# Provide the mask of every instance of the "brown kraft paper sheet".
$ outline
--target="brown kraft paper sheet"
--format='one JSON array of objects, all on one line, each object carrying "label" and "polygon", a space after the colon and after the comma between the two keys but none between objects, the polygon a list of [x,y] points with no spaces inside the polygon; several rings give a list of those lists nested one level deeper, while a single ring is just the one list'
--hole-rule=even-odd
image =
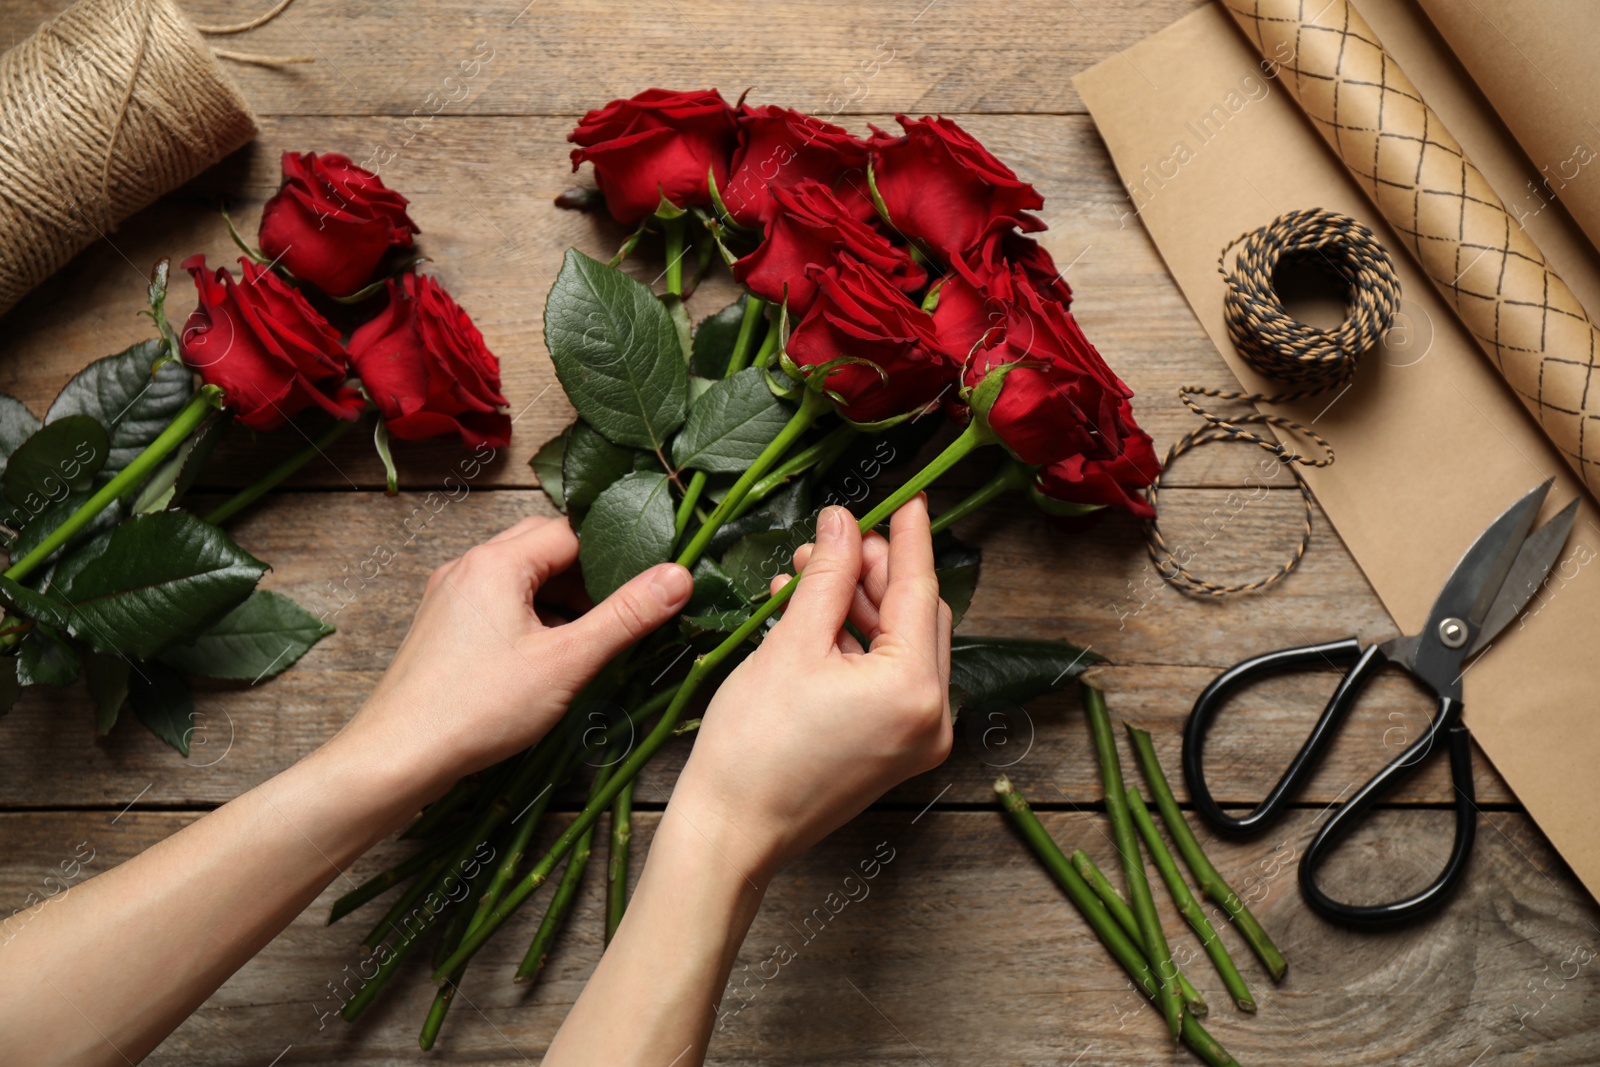
[{"label": "brown kraft paper sheet", "polygon": [[[1394,255],[1403,285],[1402,325],[1417,336],[1400,354],[1370,353],[1348,392],[1272,409],[1315,425],[1337,448],[1337,463],[1304,474],[1323,509],[1402,631],[1418,631],[1440,587],[1468,543],[1507,505],[1542,479],[1555,477],[1545,516],[1582,493],[1579,480],[1385,221],[1276,79],[1280,67],[1262,60],[1222,7],[1212,4],[1075,78],[1141,218],[1196,315],[1239,381],[1248,389],[1271,392],[1275,386],[1247,368],[1226,336],[1217,255],[1228,241],[1292,209],[1319,207],[1351,215],[1371,226]],[[1464,677],[1465,717],[1475,739],[1592,895],[1600,897],[1600,840],[1589,827],[1600,802],[1600,725],[1595,706],[1600,687],[1600,657],[1590,647],[1600,636],[1600,515],[1585,494],[1576,526],[1548,586]],[[1366,0],[1360,11],[1493,184],[1518,180],[1527,165],[1418,12],[1401,0]],[[1600,272],[1591,249],[1547,212],[1528,230],[1582,300],[1600,307]],[[1341,637],[1341,632],[1286,635],[1285,645]],[[1373,772],[1390,755],[1374,752]],[[1240,657],[1266,650],[1240,647]]]}]

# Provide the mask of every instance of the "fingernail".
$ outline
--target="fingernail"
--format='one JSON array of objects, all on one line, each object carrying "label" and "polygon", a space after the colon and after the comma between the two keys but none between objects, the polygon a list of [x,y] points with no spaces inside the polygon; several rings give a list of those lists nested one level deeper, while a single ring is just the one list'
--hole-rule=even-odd
[{"label": "fingernail", "polygon": [[843,508],[838,506],[831,506],[823,510],[819,518],[818,529],[819,537],[835,542],[841,540],[844,532]]},{"label": "fingernail", "polygon": [[692,577],[686,569],[676,564],[667,564],[657,567],[651,577],[650,587],[653,594],[664,606],[676,606],[690,594],[692,587]]}]

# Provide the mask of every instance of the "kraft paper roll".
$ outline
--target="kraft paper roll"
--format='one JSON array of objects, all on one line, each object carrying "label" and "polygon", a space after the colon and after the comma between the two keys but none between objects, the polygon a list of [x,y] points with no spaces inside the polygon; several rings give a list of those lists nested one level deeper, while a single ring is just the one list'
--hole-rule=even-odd
[{"label": "kraft paper roll", "polygon": [[1600,333],[1578,301],[1359,13],[1344,0],[1222,0],[1226,8],[1321,135],[1403,241],[1498,370],[1593,495],[1600,497]]}]

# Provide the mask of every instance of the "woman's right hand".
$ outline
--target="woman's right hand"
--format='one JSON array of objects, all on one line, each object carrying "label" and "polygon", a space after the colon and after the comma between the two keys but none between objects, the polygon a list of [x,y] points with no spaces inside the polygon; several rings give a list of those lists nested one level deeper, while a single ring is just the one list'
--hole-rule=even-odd
[{"label": "woman's right hand", "polygon": [[[816,542],[796,552],[796,564],[805,574],[784,613],[755,652],[729,675],[710,703],[670,806],[754,882],[764,883],[786,861],[850,819],[894,785],[942,763],[951,748],[952,726],[948,695],[951,611],[939,598],[926,500],[919,495],[892,515],[889,541],[874,533],[863,539],[850,512],[833,506],[819,515]],[[866,649],[845,628],[847,618],[867,641]]]}]

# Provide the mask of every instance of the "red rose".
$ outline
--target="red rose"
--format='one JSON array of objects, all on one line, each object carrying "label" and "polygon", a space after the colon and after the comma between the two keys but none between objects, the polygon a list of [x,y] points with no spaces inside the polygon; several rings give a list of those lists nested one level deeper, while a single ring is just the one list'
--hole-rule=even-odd
[{"label": "red rose", "polygon": [[651,88],[627,100],[615,100],[603,108],[588,112],[567,138],[580,146],[571,153],[574,171],[585,161],[592,163],[609,212],[618,222],[631,225],[656,212],[662,197],[680,207],[710,204],[707,173],[714,173],[719,189],[727,184],[729,161],[738,139],[732,110],[716,90],[683,93]]},{"label": "red rose", "polygon": [[935,402],[958,382],[959,368],[941,354],[930,317],[880,274],[846,256],[835,266],[813,271],[818,289],[812,308],[788,340],[787,355],[801,367],[817,367],[846,356],[877,365],[884,373],[861,363],[848,363],[830,372],[825,384],[841,401],[840,413],[855,422],[873,422],[911,412]]},{"label": "red rose", "polygon": [[340,155],[284,152],[282,159],[284,185],[264,206],[259,235],[261,252],[297,277],[334,296],[347,296],[371,282],[382,258],[391,247],[411,248],[414,234],[421,232],[406,213],[407,198],[387,188],[377,176]]},{"label": "red rose", "polygon": [[777,188],[772,191],[774,205],[763,242],[750,254],[734,264],[733,275],[756,295],[776,305],[786,298],[791,317],[804,316],[816,293],[816,273],[808,267],[824,268],[847,256],[884,275],[893,286],[909,293],[921,287],[927,280],[926,271],[869,224],[852,216],[846,204],[820,182],[808,178],[792,188]]},{"label": "red rose", "polygon": [[896,138],[877,130],[871,143],[874,181],[893,227],[951,263],[974,249],[987,234],[1016,227],[1029,231],[1043,229],[1043,223],[1025,211],[1042,207],[1044,198],[955,123],[942,117],[913,120],[896,115],[906,135]]},{"label": "red rose", "polygon": [[[1014,363],[985,417],[1006,448],[1027,464],[1041,467],[1041,486],[1047,493],[1078,502],[1122,504],[1137,514],[1148,514],[1148,506],[1123,490],[1149,484],[1159,470],[1148,436],[1133,422],[1129,400],[1133,392],[1113,373],[1082,332],[1075,318],[1058,301],[1042,297],[1018,266],[1009,279],[1010,300],[989,296],[989,314],[1003,324],[1003,334],[989,347],[980,348],[966,366],[963,380],[974,386],[994,368]],[[946,325],[947,339],[961,320],[956,319]]]},{"label": "red rose", "polygon": [[1040,294],[1070,308],[1072,292],[1048,251],[1036,241],[1011,229],[992,233],[986,237],[975,252],[952,262],[954,270],[978,286],[999,279],[1007,284],[1014,268],[1020,268],[1021,273]]},{"label": "red rose", "polygon": [[771,193],[780,188],[790,188],[809,178],[835,189],[848,172],[861,172],[840,195],[858,217],[869,218],[874,210],[865,188],[866,145],[840,127],[791,110],[769,105],[755,108],[740,106],[737,116],[740,143],[731,164],[727,185],[718,190],[735,222],[752,227],[768,220],[773,203]]},{"label": "red rose", "polygon": [[239,286],[225,267],[209,273],[202,254],[186,259],[181,266],[194,276],[200,300],[181,333],[179,348],[184,361],[208,383],[223,388],[226,402],[241,423],[258,431],[277,428],[302,410],[314,405],[341,420],[355,420],[364,404],[358,392],[345,387],[347,357],[336,330],[313,309],[302,295],[265,267],[240,258],[245,284]]},{"label": "red rose", "polygon": [[349,342],[350,360],[393,437],[404,440],[419,440],[456,433],[470,446],[506,447],[511,437],[511,418],[502,409],[508,404],[501,392],[499,361],[486,347],[482,335],[467,315],[431,277],[407,273],[400,282],[388,282],[388,307],[355,331]]}]

